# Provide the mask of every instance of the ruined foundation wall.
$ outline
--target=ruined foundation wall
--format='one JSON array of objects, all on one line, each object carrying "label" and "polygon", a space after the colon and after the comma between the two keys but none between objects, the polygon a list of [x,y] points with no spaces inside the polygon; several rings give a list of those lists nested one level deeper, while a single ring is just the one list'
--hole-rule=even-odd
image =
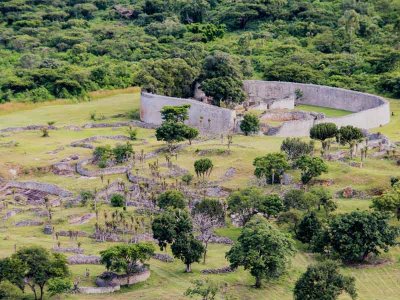
[{"label": "ruined foundation wall", "polygon": [[222,133],[229,133],[235,128],[236,112],[232,110],[218,107],[195,100],[170,97],[147,93],[141,93],[141,102],[140,113],[142,121],[151,124],[160,125],[162,122],[160,111],[165,106],[178,106],[186,104],[190,104],[188,125],[193,126],[204,132],[215,133],[215,134]]},{"label": "ruined foundation wall", "polygon": [[390,107],[388,102],[381,97],[374,95],[337,88],[316,85],[285,82],[263,81],[257,81],[251,80],[244,82],[244,87],[247,93],[255,97],[266,98],[273,97],[277,98],[282,97],[287,97],[289,93],[295,94],[296,90],[301,91],[303,95],[301,99],[295,101],[299,104],[303,104],[319,106],[350,111],[355,113],[346,116],[335,118],[327,118],[320,120],[305,120],[284,122],[275,135],[280,136],[308,136],[310,128],[316,123],[332,122],[340,126],[350,125],[365,129],[369,129],[379,127],[390,122]]}]

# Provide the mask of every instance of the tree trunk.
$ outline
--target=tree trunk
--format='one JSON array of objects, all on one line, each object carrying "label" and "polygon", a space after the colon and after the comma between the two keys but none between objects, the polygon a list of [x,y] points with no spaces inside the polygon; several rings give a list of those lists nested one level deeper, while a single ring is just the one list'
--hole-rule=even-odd
[{"label": "tree trunk", "polygon": [[261,288],[261,277],[258,277],[257,275],[256,280],[255,287],[257,288]]},{"label": "tree trunk", "polygon": [[186,264],[186,268],[185,272],[187,273],[191,273],[192,272],[191,268],[191,264],[189,263]]},{"label": "tree trunk", "polygon": [[40,296],[39,300],[42,300],[43,298],[43,293],[44,285],[41,285],[40,288]]},{"label": "tree trunk", "polygon": [[205,249],[203,257],[203,264],[207,263],[206,262],[206,257],[207,251],[208,243],[209,242],[205,243]]}]

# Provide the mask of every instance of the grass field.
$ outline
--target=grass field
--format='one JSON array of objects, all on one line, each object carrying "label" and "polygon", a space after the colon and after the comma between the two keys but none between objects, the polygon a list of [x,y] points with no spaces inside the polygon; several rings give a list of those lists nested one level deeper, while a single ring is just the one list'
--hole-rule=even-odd
[{"label": "grass field", "polygon": [[[50,138],[42,138],[39,131],[26,131],[15,133],[7,133],[0,136],[0,176],[10,179],[22,180],[32,180],[53,183],[77,193],[85,189],[101,189],[104,185],[99,178],[88,178],[77,175],[67,176],[57,176],[42,169],[72,154],[78,154],[81,159],[91,157],[91,150],[87,149],[69,147],[69,143],[95,135],[113,135],[126,134],[126,128],[110,128],[84,129],[77,131],[61,128],[50,132]],[[97,122],[114,122],[129,119],[124,114],[139,107],[139,93],[124,93],[116,95],[112,95],[89,102],[53,105],[49,104],[15,108],[8,107],[9,112],[0,114],[0,128],[41,124],[55,120],[55,125],[61,127],[65,125],[80,125],[91,122],[90,114],[94,112],[99,116],[104,116],[104,120]],[[72,299],[187,299],[182,295],[189,286],[192,279],[199,278],[201,269],[222,267],[228,265],[224,254],[230,247],[213,244],[209,246],[207,264],[193,264],[193,274],[185,274],[183,264],[179,261],[165,263],[152,259],[150,263],[152,274],[148,281],[109,295],[67,295],[62,298]],[[209,156],[215,164],[210,180],[214,181],[221,180],[230,167],[234,167],[236,171],[232,177],[222,180],[221,186],[232,191],[255,183],[252,163],[255,157],[279,150],[282,138],[259,136],[246,137],[238,135],[233,137],[233,144],[228,155],[221,151]],[[253,288],[253,279],[246,270],[240,269],[233,273],[222,275],[208,275],[212,280],[221,284],[228,299],[256,299],[287,300],[291,299],[294,282],[309,264],[315,262],[318,258],[304,250],[304,246],[299,245],[299,251],[293,259],[291,267],[287,275],[275,282],[265,283],[264,288],[259,290]],[[367,192],[373,189],[389,187],[389,176],[400,175],[400,170],[393,160],[368,158],[362,168],[356,168],[340,162],[329,162],[329,173],[323,175],[320,179],[332,179],[333,183],[328,188],[335,193],[347,186]],[[355,276],[360,300],[392,300],[399,299],[400,291],[400,249],[396,246],[383,256],[392,262],[381,266],[358,268],[343,267],[343,272]],[[14,244],[18,247],[36,244],[41,245],[49,249],[57,244],[53,237],[42,234],[42,226],[19,227],[13,226],[17,221],[28,219],[40,219],[35,215],[30,206],[18,206],[24,211],[5,221],[1,218],[4,212],[0,212],[0,258],[9,255],[14,251]],[[227,141],[217,138],[200,140],[180,151],[177,160],[173,159],[174,163],[193,172],[193,162],[199,158],[198,150],[208,150],[212,149],[227,150]],[[59,207],[55,209],[53,218],[56,230],[82,230],[92,234],[94,226],[95,218],[82,225],[70,225],[67,220],[74,215],[82,215],[91,211],[91,207],[75,207],[66,209]],[[138,141],[132,142],[135,152],[149,152],[157,149],[163,144],[156,141],[153,130],[138,129]],[[95,277],[105,269],[101,266],[81,265],[71,267],[74,278],[80,277],[82,285],[94,285]],[[400,141],[400,102],[393,99],[391,103],[394,114],[391,124],[375,130],[387,135],[394,141]],[[369,209],[370,200],[358,199],[337,199],[338,207],[337,214],[358,209]],[[85,254],[97,254],[112,243],[97,243],[88,238],[80,238]],[[217,234],[236,240],[241,229],[230,227],[217,230]],[[327,116],[338,116],[347,114],[348,112],[324,109]],[[278,186],[267,186],[266,190],[280,192],[287,187]],[[60,237],[63,246],[76,245],[66,237]],[[123,175],[106,176],[105,180],[113,181],[119,178],[126,181]],[[136,167],[143,173],[148,171],[147,163]],[[108,205],[102,205],[101,211],[113,211]],[[12,141],[17,142],[16,146],[10,147],[2,146]],[[300,174],[294,170],[291,175],[298,181]],[[299,109],[317,111],[314,107],[306,107],[300,106]],[[117,143],[111,140],[97,143],[96,145]],[[86,267],[90,270],[90,277],[86,279],[84,275]],[[160,162],[165,162],[164,156],[159,156]],[[10,201],[10,195],[3,198]],[[339,299],[350,299],[345,296]]]},{"label": "grass field", "polygon": [[328,117],[339,117],[348,115],[352,113],[352,112],[344,110],[330,108],[318,106],[308,105],[297,105],[296,108],[296,110],[308,111],[314,112],[323,113]]}]

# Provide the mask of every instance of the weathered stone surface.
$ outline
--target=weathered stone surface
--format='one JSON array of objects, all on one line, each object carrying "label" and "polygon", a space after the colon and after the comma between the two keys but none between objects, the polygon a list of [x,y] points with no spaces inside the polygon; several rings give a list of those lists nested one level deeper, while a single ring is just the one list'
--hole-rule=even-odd
[{"label": "weathered stone surface", "polygon": [[233,269],[229,266],[224,267],[215,269],[205,269],[200,272],[203,274],[221,274],[230,273],[235,271],[235,269]]},{"label": "weathered stone surface", "polygon": [[72,265],[89,264],[100,264],[100,256],[93,255],[89,255],[77,254],[78,255],[73,255],[68,257],[68,264]]},{"label": "weathered stone surface", "polygon": [[43,233],[48,235],[52,235],[53,231],[53,226],[50,224],[46,224],[43,229]]}]

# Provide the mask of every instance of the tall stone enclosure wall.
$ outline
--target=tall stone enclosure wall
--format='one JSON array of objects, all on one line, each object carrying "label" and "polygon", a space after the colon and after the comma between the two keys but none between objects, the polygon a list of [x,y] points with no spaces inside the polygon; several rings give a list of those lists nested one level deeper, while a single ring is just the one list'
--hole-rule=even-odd
[{"label": "tall stone enclosure wall", "polygon": [[140,115],[142,121],[151,124],[160,125],[162,122],[160,111],[165,106],[178,106],[188,104],[191,106],[189,110],[189,118],[187,124],[195,127],[204,132],[215,133],[230,133],[235,127],[236,115],[235,111],[210,105],[196,100],[170,97],[141,92],[141,104]]},{"label": "tall stone enclosure wall", "polygon": [[340,126],[350,125],[365,129],[369,129],[379,127],[390,122],[390,110],[389,103],[381,97],[374,95],[337,88],[316,85],[285,82],[263,81],[258,81],[250,80],[244,82],[244,87],[247,93],[253,97],[262,98],[283,98],[288,96],[288,94],[295,94],[295,90],[300,90],[304,96],[299,100],[295,100],[299,104],[303,104],[319,106],[350,111],[355,113],[346,116],[335,118],[327,118],[319,120],[305,120],[285,122],[279,129],[276,136],[308,136],[310,128],[315,124],[321,123],[332,122]]}]

